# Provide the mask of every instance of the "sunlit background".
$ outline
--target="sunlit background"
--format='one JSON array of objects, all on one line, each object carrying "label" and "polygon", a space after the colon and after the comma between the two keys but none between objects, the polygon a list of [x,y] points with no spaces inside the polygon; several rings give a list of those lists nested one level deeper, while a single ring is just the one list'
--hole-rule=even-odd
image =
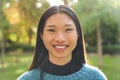
[{"label": "sunlit background", "polygon": [[39,20],[42,14],[48,7],[56,5],[64,5],[71,6],[75,11],[80,21],[85,38],[85,43],[88,55],[89,63],[98,67],[105,73],[108,78],[108,80],[120,80],[120,75],[119,77],[120,71],[120,67],[119,63],[120,59],[120,11],[120,0],[0,0],[0,80],[16,80],[17,77],[21,74],[26,71],[32,59],[32,56],[34,52],[34,48],[35,44],[37,27],[39,22]]}]

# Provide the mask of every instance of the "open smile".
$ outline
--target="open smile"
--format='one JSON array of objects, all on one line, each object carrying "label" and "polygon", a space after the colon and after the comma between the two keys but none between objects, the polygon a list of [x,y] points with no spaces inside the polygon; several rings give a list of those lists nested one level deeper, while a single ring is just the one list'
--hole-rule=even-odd
[{"label": "open smile", "polygon": [[66,50],[69,46],[70,45],[53,45],[54,49],[58,52],[62,52]]}]

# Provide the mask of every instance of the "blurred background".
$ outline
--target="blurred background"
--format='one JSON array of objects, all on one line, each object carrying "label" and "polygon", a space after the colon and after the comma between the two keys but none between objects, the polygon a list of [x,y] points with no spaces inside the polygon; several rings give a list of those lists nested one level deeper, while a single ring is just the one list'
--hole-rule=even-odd
[{"label": "blurred background", "polygon": [[108,78],[108,80],[120,80],[120,63],[119,65],[120,57],[120,0],[0,0],[0,80],[16,80],[18,76],[19,76],[28,69],[29,64],[30,65],[34,51],[36,36],[37,27],[39,22],[40,17],[44,10],[50,6],[63,4],[66,5],[71,6],[75,11],[80,21],[83,31],[85,38],[87,53],[88,62],[93,65],[94,65],[102,70]]}]

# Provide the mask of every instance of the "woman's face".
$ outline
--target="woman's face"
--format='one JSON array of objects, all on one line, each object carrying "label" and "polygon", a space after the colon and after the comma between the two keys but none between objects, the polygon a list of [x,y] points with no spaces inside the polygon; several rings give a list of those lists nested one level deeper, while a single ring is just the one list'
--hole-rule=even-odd
[{"label": "woman's face", "polygon": [[48,18],[46,22],[43,30],[43,34],[41,36],[42,39],[44,44],[47,49],[49,53],[49,58],[50,60],[63,59],[71,59],[72,55],[72,51],[75,49],[77,42],[78,37],[76,27],[72,19],[64,13],[56,13],[58,14],[54,14]]}]

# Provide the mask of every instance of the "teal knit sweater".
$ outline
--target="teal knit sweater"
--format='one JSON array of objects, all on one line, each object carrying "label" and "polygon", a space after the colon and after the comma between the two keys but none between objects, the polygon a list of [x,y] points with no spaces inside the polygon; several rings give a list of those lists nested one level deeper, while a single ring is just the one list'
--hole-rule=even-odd
[{"label": "teal knit sweater", "polygon": [[[44,73],[44,80],[107,80],[106,76],[104,75],[102,71],[101,71],[97,68],[87,64],[83,64],[83,67],[78,71],[72,74],[63,76],[58,76],[46,73]],[[28,71],[22,74],[17,80],[40,80],[40,74],[41,70],[39,69],[33,69],[35,70]]]}]

